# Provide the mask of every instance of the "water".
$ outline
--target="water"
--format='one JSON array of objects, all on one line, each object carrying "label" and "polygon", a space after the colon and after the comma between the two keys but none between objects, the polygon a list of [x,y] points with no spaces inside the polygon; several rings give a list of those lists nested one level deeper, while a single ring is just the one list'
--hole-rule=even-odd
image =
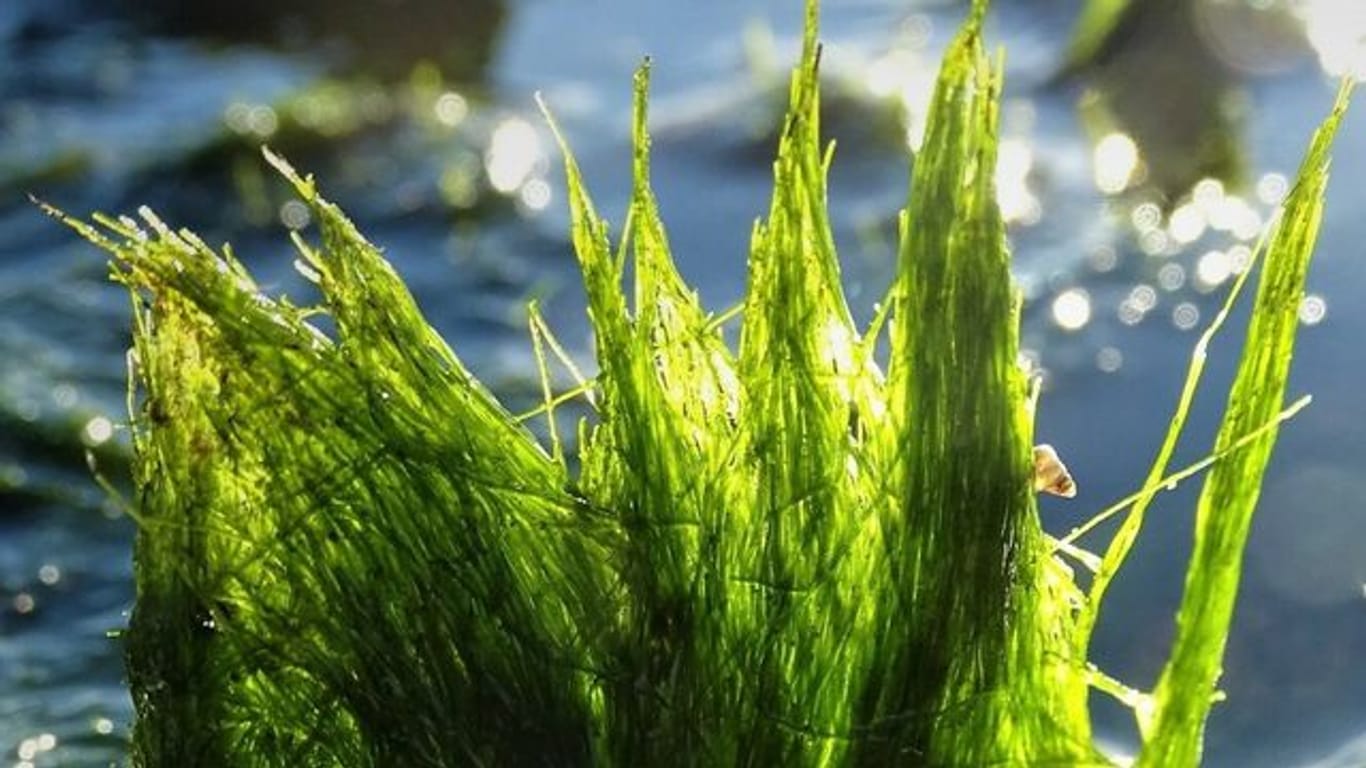
[{"label": "water", "polygon": [[[521,304],[535,294],[571,352],[586,361],[589,338],[566,232],[562,182],[531,97],[539,89],[571,139],[601,211],[619,222],[629,191],[628,117],[630,73],[645,53],[654,57],[655,182],[682,272],[718,310],[739,298],[751,222],[766,211],[778,80],[794,58],[800,14],[791,0],[649,4],[623,0],[491,2],[397,4],[387,20],[339,11],[291,19],[242,2],[241,21],[75,1],[9,0],[0,10],[0,378],[0,747],[5,761],[74,766],[119,760],[131,717],[115,638],[131,602],[130,524],[90,480],[84,449],[111,478],[122,471],[118,430],[104,443],[97,417],[121,418],[127,298],[106,280],[100,256],[35,211],[21,193],[32,191],[70,211],[130,212],[143,203],[214,242],[231,240],[270,291],[301,292],[280,222],[305,223],[251,149],[263,136],[312,173],[398,265],[431,318],[480,375],[516,404],[535,399]],[[1330,105],[1333,87],[1315,55],[1258,3],[1193,3],[1194,27],[1169,26],[1171,15],[1133,19],[1129,45],[1108,50],[1088,76],[1056,83],[1076,2],[999,0],[988,37],[1008,50],[1002,185],[1027,304],[1024,344],[1048,375],[1038,435],[1058,447],[1081,486],[1077,500],[1044,502],[1045,524],[1061,533],[1134,488],[1162,436],[1195,335],[1216,310],[1221,282],[1280,175],[1291,177],[1310,132]],[[1254,530],[1223,683],[1230,700],[1216,708],[1207,741],[1210,766],[1361,765],[1366,721],[1366,681],[1358,655],[1366,643],[1366,518],[1356,501],[1366,495],[1366,401],[1360,394],[1363,271],[1353,261],[1366,234],[1352,185],[1366,174],[1366,120],[1359,105],[1342,128],[1291,394],[1313,392],[1316,403],[1283,430]],[[826,70],[831,80],[826,123],[840,143],[830,185],[837,235],[856,312],[866,318],[892,271],[893,211],[903,203],[907,164],[891,95],[906,92],[913,106],[963,8],[953,2],[829,1],[825,10]],[[1199,482],[1185,482],[1155,504],[1145,536],[1113,589],[1096,641],[1096,660],[1109,673],[1139,687],[1150,685],[1167,651]],[[1210,442],[1240,341],[1235,331],[1218,342],[1179,464],[1201,458]],[[1327,31],[1362,30],[1361,10],[1326,0],[1305,5]],[[1134,739],[1125,713],[1097,697],[1101,729],[1119,745]],[[1181,191],[1208,175],[1229,179],[1222,189],[1207,183],[1190,207],[1176,197],[1141,208],[1155,187]],[[1097,187],[1123,186],[1135,174],[1147,175],[1146,191],[1107,197]],[[1126,145],[1116,132],[1131,136],[1145,167],[1125,170]],[[409,76],[420,55],[438,56],[437,68]],[[1102,111],[1087,90],[1109,97]]]}]

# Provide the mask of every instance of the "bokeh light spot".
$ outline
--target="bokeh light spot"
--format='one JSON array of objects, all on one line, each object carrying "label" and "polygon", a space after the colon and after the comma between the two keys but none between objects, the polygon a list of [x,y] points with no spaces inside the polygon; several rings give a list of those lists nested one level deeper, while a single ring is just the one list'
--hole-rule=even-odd
[{"label": "bokeh light spot", "polygon": [[1195,304],[1188,302],[1182,302],[1174,307],[1172,313],[1172,321],[1174,326],[1183,331],[1187,331],[1192,329],[1199,323],[1200,315],[1199,309]]},{"label": "bokeh light spot", "polygon": [[1175,263],[1167,263],[1159,271],[1157,276],[1158,282],[1162,289],[1169,292],[1173,292],[1178,290],[1185,285],[1186,277],[1186,273],[1185,269],[1181,264]]},{"label": "bokeh light spot", "polygon": [[1106,346],[1099,350],[1096,356],[1096,365],[1099,370],[1106,373],[1113,373],[1119,370],[1123,364],[1123,356],[1120,350],[1113,346]]},{"label": "bokeh light spot", "polygon": [[1140,249],[1149,256],[1162,256],[1167,254],[1171,248],[1171,239],[1166,231],[1159,229],[1155,229],[1143,233],[1139,240]]},{"label": "bokeh light spot", "polygon": [[505,194],[515,191],[533,174],[543,159],[539,138],[532,126],[524,120],[512,118],[501,123],[494,131],[485,160],[485,165],[489,181],[494,189]]},{"label": "bokeh light spot", "polygon": [[1138,232],[1143,233],[1157,229],[1161,226],[1162,218],[1161,208],[1156,203],[1146,202],[1135,207],[1131,213],[1130,218],[1134,227]]},{"label": "bokeh light spot", "polygon": [[469,106],[467,101],[460,93],[449,91],[440,95],[436,100],[433,107],[437,121],[448,127],[454,127],[462,123],[469,113]]},{"label": "bokeh light spot", "polygon": [[282,224],[289,229],[296,231],[304,229],[311,222],[311,212],[306,204],[298,200],[288,200],[279,207],[279,218]]},{"label": "bokeh light spot", "polygon": [[12,605],[15,611],[22,615],[32,613],[36,606],[35,598],[29,593],[25,592],[20,592],[12,599]]},{"label": "bokeh light spot", "polygon": [[1232,259],[1228,253],[1218,250],[1213,250],[1206,253],[1199,258],[1196,265],[1196,274],[1197,288],[1205,290],[1211,290],[1227,281],[1232,274]]},{"label": "bokeh light spot", "polygon": [[64,409],[68,409],[74,406],[78,399],[78,391],[74,386],[68,383],[62,383],[54,387],[52,391],[52,396],[54,404],[59,408]]},{"label": "bokeh light spot", "polygon": [[1326,301],[1321,295],[1311,294],[1304,297],[1299,306],[1298,315],[1300,322],[1307,326],[1313,326],[1322,322],[1326,316]]},{"label": "bokeh light spot", "polygon": [[1157,292],[1152,286],[1145,284],[1140,284],[1132,288],[1127,299],[1132,302],[1136,308],[1143,312],[1147,312],[1156,307],[1158,298]]},{"label": "bokeh light spot", "polygon": [[552,188],[544,179],[535,178],[523,185],[519,193],[519,199],[522,205],[530,212],[538,212],[544,210],[552,199]]},{"label": "bokeh light spot", "polygon": [[1007,223],[1035,224],[1042,217],[1041,203],[1029,188],[1028,178],[1033,166],[1033,153],[1028,144],[1021,139],[1006,139],[1000,143],[995,177],[998,203],[1003,217]]},{"label": "bokeh light spot", "polygon": [[1097,248],[1091,252],[1088,258],[1088,263],[1095,272],[1104,273],[1114,270],[1118,264],[1118,255],[1115,249],[1108,245],[1104,245]]},{"label": "bokeh light spot", "polygon": [[1087,325],[1091,317],[1091,299],[1085,290],[1078,288],[1074,288],[1063,292],[1056,297],[1051,306],[1053,319],[1060,328],[1069,331],[1076,331]]},{"label": "bokeh light spot", "polygon": [[1139,159],[1138,147],[1131,137],[1121,132],[1116,132],[1107,135],[1098,142],[1094,150],[1094,177],[1097,188],[1105,194],[1116,194],[1125,190],[1138,167]]},{"label": "bokeh light spot", "polygon": [[1194,242],[1203,235],[1207,225],[1206,218],[1197,204],[1191,203],[1179,207],[1172,213],[1168,226],[1169,235],[1178,243],[1187,244]]},{"label": "bokeh light spot", "polygon": [[109,419],[103,416],[97,416],[90,419],[83,428],[82,436],[87,445],[97,446],[107,442],[113,435],[113,424]]},{"label": "bokeh light spot", "polygon": [[1285,198],[1288,193],[1288,180],[1284,175],[1277,173],[1267,173],[1258,180],[1256,187],[1256,193],[1260,202],[1266,205],[1272,206],[1279,205]]}]

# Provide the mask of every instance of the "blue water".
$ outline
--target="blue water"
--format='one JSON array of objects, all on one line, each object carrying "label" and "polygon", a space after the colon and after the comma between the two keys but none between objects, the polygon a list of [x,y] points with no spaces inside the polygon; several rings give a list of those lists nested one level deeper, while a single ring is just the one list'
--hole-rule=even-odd
[{"label": "blue water", "polygon": [[[131,524],[91,480],[83,454],[90,445],[110,478],[119,478],[127,297],[107,282],[101,256],[36,211],[23,195],[30,191],[72,212],[131,212],[143,203],[214,242],[230,241],[271,290],[299,292],[281,219],[301,223],[250,148],[264,137],[319,180],[401,269],[428,315],[479,375],[515,404],[535,399],[522,304],[537,295],[562,339],[579,360],[591,359],[558,171],[532,97],[539,90],[566,129],[602,213],[619,222],[628,193],[630,75],[644,54],[654,57],[655,184],[682,272],[718,310],[740,297],[751,223],[767,210],[776,97],[796,49],[800,17],[796,0],[635,3],[620,0],[457,3],[449,47],[392,37],[405,25],[363,23],[328,30],[272,15],[254,35],[131,11],[89,0],[0,2],[0,449],[0,761],[36,765],[100,765],[120,759],[131,718],[116,638],[131,603]],[[1293,28],[1253,13],[1209,20],[1215,3],[1192,0],[1203,49],[1183,49],[1183,33],[1140,19],[1131,43],[1080,78],[1056,81],[1077,2],[998,0],[988,37],[1008,51],[1003,133],[1018,158],[1028,157],[1026,210],[1011,231],[1018,277],[1028,296],[1024,344],[1047,375],[1038,436],[1058,447],[1082,487],[1076,500],[1044,502],[1045,524],[1059,534],[1135,488],[1163,433],[1194,339],[1221,297],[1217,255],[1248,239],[1206,225],[1268,212],[1257,195],[1293,173],[1311,131],[1330,106],[1334,84]],[[1366,593],[1366,399],[1357,383],[1365,369],[1362,249],[1366,229],[1354,185],[1366,175],[1366,118],[1360,105],[1342,126],[1296,366],[1291,394],[1312,393],[1316,402],[1282,432],[1251,541],[1220,703],[1209,726],[1209,766],[1362,765],[1366,722]],[[894,210],[905,203],[907,158],[889,91],[927,76],[964,9],[957,2],[828,1],[825,10],[828,128],[839,142],[830,191],[847,284],[859,315],[866,318],[892,272]],[[1109,673],[1140,688],[1151,685],[1168,648],[1199,483],[1187,483],[1155,504],[1142,542],[1113,589],[1095,644],[1096,661]],[[1240,342],[1236,329],[1218,342],[1179,464],[1206,453]],[[1132,131],[1149,180],[1117,196],[1097,189],[1093,152],[1102,135]],[[286,104],[333,76],[343,83],[352,127],[335,132],[290,128]],[[1202,164],[1190,136],[1222,136],[1243,170],[1178,217],[1188,185],[1229,168]],[[490,182],[486,152],[527,125],[538,138],[504,194]],[[1100,731],[1119,746],[1134,740],[1127,714],[1097,696]],[[1079,117],[1090,90],[1109,96],[1126,123],[1097,128]],[[439,55],[448,79],[424,91],[406,76],[416,55]],[[410,0],[391,12],[422,14],[433,4]],[[1347,2],[1338,26],[1364,28]],[[1117,91],[1104,73],[1131,78]]]}]

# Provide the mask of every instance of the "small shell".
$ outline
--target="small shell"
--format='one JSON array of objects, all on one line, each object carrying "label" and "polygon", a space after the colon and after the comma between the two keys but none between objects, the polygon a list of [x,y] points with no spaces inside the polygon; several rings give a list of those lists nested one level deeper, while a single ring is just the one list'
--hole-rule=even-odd
[{"label": "small shell", "polygon": [[1067,498],[1076,496],[1076,483],[1053,447],[1046,443],[1033,447],[1033,466],[1034,472],[1033,487],[1036,492],[1043,492]]}]

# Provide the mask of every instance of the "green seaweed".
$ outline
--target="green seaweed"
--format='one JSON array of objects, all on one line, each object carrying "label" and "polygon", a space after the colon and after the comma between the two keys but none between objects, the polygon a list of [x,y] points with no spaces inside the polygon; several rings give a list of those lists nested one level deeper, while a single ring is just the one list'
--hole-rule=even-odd
[{"label": "green seaweed", "polygon": [[[1201,755],[1204,722],[1214,699],[1240,578],[1242,556],[1262,481],[1277,435],[1274,427],[1247,446],[1213,467],[1203,486],[1196,510],[1194,544],[1179,612],[1174,647],[1157,684],[1140,767],[1195,764]],[[1273,424],[1283,408],[1305,280],[1320,223],[1328,175],[1329,151],[1348,104],[1351,86],[1344,83],[1330,116],[1315,134],[1269,245],[1249,324],[1244,348],[1215,444],[1215,452],[1225,451],[1262,424]]]},{"label": "green seaweed", "polygon": [[[809,0],[802,59],[794,71],[768,217],[755,226],[737,348],[679,276],[650,186],[646,66],[635,78],[633,193],[621,235],[613,243],[562,136],[573,232],[596,340],[598,375],[570,394],[552,392],[546,348],[568,361],[533,307],[530,327],[543,385],[549,446],[486,390],[428,324],[395,271],[315,185],[273,154],[266,155],[313,211],[321,241],[295,237],[301,271],[321,288],[322,308],[265,296],[235,257],[155,218],[64,220],[112,256],[113,278],[129,287],[135,324],[131,388],[137,600],[126,637],[129,680],[137,712],[131,753],[135,765],[1109,765],[1092,741],[1087,699],[1093,687],[1121,697],[1140,716],[1143,765],[1194,765],[1223,650],[1248,521],[1279,420],[1300,292],[1321,205],[1328,149],[1347,91],[1315,141],[1264,264],[1246,350],[1197,515],[1197,537],[1173,658],[1152,695],[1111,680],[1085,662],[1101,599],[1138,533],[1147,501],[1174,479],[1166,470],[1209,338],[1201,339],[1173,430],[1141,492],[1060,541],[1042,531],[1031,484],[1033,385],[1017,365],[1020,304],[993,182],[1001,67],[984,53],[981,0],[946,53],[902,224],[897,277],[871,326],[858,329],[845,302],[826,204],[826,174],[834,154],[820,139],[815,0]],[[597,412],[580,424],[578,470],[572,470],[555,423],[555,406],[582,394]],[[1130,515],[1102,560],[1072,542],[1126,507]],[[1101,568],[1084,596],[1062,556]]]}]

